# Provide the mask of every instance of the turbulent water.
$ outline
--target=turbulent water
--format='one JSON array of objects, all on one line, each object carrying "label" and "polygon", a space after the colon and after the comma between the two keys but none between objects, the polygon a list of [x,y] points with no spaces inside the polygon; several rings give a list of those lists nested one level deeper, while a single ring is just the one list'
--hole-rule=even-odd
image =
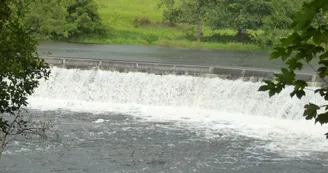
[{"label": "turbulent water", "polygon": [[[270,99],[266,93],[256,92],[261,83],[246,82],[239,80],[234,81],[215,78],[203,78],[199,77],[167,75],[163,76],[143,73],[123,73],[95,70],[86,70],[53,68],[50,80],[42,82],[40,86],[29,100],[29,109],[34,111],[38,118],[54,119],[63,139],[63,145],[43,146],[39,143],[31,141],[29,145],[18,142],[10,146],[5,155],[5,162],[10,163],[16,162],[25,163],[18,166],[13,165],[12,169],[18,172],[51,172],[55,170],[59,172],[236,172],[323,172],[328,169],[328,141],[323,137],[328,130],[326,126],[314,125],[314,121],[305,121],[302,115],[304,104],[308,102],[321,103],[320,99],[309,89],[306,97],[301,100],[295,98],[291,99],[289,95],[292,88],[288,88],[278,95]],[[47,160],[48,164],[39,165],[40,160]],[[66,152],[65,146],[72,149]]]}]

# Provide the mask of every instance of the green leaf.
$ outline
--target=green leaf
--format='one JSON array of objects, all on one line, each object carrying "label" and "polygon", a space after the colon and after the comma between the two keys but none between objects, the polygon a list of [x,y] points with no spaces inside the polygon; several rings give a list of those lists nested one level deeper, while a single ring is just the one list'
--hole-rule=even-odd
[{"label": "green leaf", "polygon": [[319,63],[320,64],[327,66],[328,66],[328,60],[320,60]]},{"label": "green leaf", "polygon": [[285,62],[287,63],[285,64],[290,65],[288,67],[293,70],[297,69],[300,70],[302,69],[303,65],[304,64],[300,63],[298,59],[294,58],[291,58]]},{"label": "green leaf", "polygon": [[298,88],[304,89],[304,88],[308,86],[308,83],[306,81],[302,80],[296,80],[295,82],[295,86]]},{"label": "green leaf", "polygon": [[282,73],[282,76],[281,76],[284,82],[288,84],[293,84],[295,78],[295,74],[294,71],[286,69],[287,68],[283,68],[281,69]]},{"label": "green leaf", "polygon": [[328,98],[328,89],[326,88],[322,88],[315,90],[315,93],[319,93],[321,97],[323,97],[327,102]]},{"label": "green leaf", "polygon": [[321,108],[315,104],[310,103],[304,106],[305,110],[303,114],[304,117],[305,115],[306,119],[306,120],[310,120],[311,119],[316,118],[317,114],[317,110],[318,110]]},{"label": "green leaf", "polygon": [[269,90],[269,97],[271,97],[275,95],[277,93],[273,90]]},{"label": "green leaf", "polygon": [[297,32],[294,32],[294,33],[290,35],[286,38],[281,40],[281,41],[284,46],[288,46],[293,44],[297,44],[300,43],[301,39],[302,40],[300,36]]},{"label": "green leaf", "polygon": [[316,29],[313,27],[309,27],[305,33],[304,31],[303,38],[305,41],[306,41],[310,39],[315,33],[316,31],[317,33],[317,29]]},{"label": "green leaf", "polygon": [[321,33],[320,31],[316,31],[318,32],[314,32],[313,35],[313,39],[314,43],[319,44],[321,44],[322,43],[321,36],[322,38]]},{"label": "green leaf", "polygon": [[317,118],[315,119],[315,123],[319,122],[321,125],[326,124],[328,123],[328,112],[324,112],[326,113],[319,114]]},{"label": "green leaf", "polygon": [[305,92],[304,90],[300,90],[296,92],[296,94],[298,98],[299,99],[300,99],[307,94]]},{"label": "green leaf", "polygon": [[263,85],[257,90],[260,91],[266,91],[270,89],[271,88],[267,85]]},{"label": "green leaf", "polygon": [[270,56],[270,60],[276,59],[280,57],[280,56],[279,52],[273,51],[275,52],[272,52]]},{"label": "green leaf", "polygon": [[328,72],[328,68],[326,67],[320,67],[319,69],[318,67],[317,73],[318,71],[319,77],[323,78],[327,76]]},{"label": "green leaf", "polygon": [[320,55],[319,57],[321,60],[324,59],[328,58],[328,51],[326,51],[326,52]]},{"label": "green leaf", "polygon": [[298,99],[300,99],[307,94],[305,92],[304,90],[295,90],[289,94],[291,95],[289,96],[294,97],[296,95]]},{"label": "green leaf", "polygon": [[313,49],[313,53],[317,54],[318,53],[323,52],[326,50],[321,46],[317,46]]},{"label": "green leaf", "polygon": [[270,88],[274,87],[274,83],[272,81],[268,80],[264,80],[263,82],[267,84]]}]

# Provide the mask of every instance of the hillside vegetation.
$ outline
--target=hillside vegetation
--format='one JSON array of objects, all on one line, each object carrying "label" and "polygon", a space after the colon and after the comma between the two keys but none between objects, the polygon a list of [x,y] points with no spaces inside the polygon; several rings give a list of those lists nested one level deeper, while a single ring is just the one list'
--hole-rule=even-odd
[{"label": "hillside vegetation", "polygon": [[[29,6],[30,11],[22,21],[26,23],[32,27],[31,33],[35,34],[40,40],[58,40],[74,42],[87,43],[120,44],[151,45],[217,49],[251,50],[270,49],[272,46],[277,44],[279,40],[292,32],[291,25],[293,14],[302,7],[303,3],[310,0],[132,0],[55,0],[49,1],[35,0],[23,5]],[[319,14],[316,18],[316,22],[321,23],[326,21],[327,16]]]},{"label": "hillside vegetation", "polygon": [[[232,42],[226,43],[204,42],[193,40],[187,38],[188,34],[192,34],[196,30],[194,26],[186,24],[170,24],[167,22],[163,22],[162,12],[163,10],[158,8],[159,0],[110,0],[112,1],[104,0],[96,0],[96,2],[99,6],[99,13],[104,24],[110,29],[110,35],[106,38],[83,38],[75,41],[86,43],[99,43],[122,44],[153,45],[179,47],[201,48],[218,49],[226,49],[249,50],[260,49],[257,45],[253,44],[234,43]],[[233,35],[237,33],[229,29],[223,29],[215,32],[218,32],[227,35]],[[213,31],[208,27],[204,27],[203,33],[205,37],[213,34]]]}]

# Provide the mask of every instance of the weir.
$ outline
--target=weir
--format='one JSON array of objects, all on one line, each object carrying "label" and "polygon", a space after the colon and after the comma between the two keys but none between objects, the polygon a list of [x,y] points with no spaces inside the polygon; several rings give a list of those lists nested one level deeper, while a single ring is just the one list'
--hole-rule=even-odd
[{"label": "weir", "polygon": [[[220,155],[229,154],[228,158],[239,158],[245,153],[244,160],[257,157],[265,151],[269,151],[269,155],[259,156],[266,160],[276,153],[283,156],[300,158],[309,157],[312,153],[322,153],[325,159],[328,147],[324,135],[328,129],[317,124],[314,128],[314,121],[306,121],[302,115],[304,110],[304,105],[310,102],[319,105],[324,105],[325,101],[310,87],[305,90],[306,96],[301,99],[289,97],[294,86],[287,86],[281,93],[270,98],[267,92],[258,92],[258,88],[264,83],[260,82],[244,81],[239,79],[241,75],[258,76],[264,75],[248,69],[238,68],[233,69],[214,67],[137,62],[130,62],[103,60],[84,60],[60,58],[46,59],[53,66],[51,75],[48,80],[41,80],[39,86],[28,100],[30,110],[42,110],[41,116],[47,115],[59,124],[58,129],[66,135],[64,141],[72,141],[73,149],[64,157],[70,157],[69,160],[79,160],[76,165],[81,164],[80,160],[76,158],[88,158],[85,163],[92,163],[97,157],[100,164],[104,160],[103,153],[107,156],[122,156],[120,163],[126,162],[126,156],[130,157],[132,151],[139,153],[140,148],[150,148],[155,146],[159,152],[170,152],[178,154],[166,156],[169,160],[181,155],[180,151],[187,152],[181,157],[189,157],[192,150],[199,149],[194,155],[205,153],[201,160],[207,161],[208,153],[215,153],[212,158],[216,158]],[[226,73],[236,76],[236,80],[229,80],[218,77],[196,77],[203,75],[215,75]],[[46,159],[53,155],[53,150],[48,150]],[[100,151],[97,155],[91,154],[94,158],[89,157],[92,151]],[[118,150],[120,154],[113,154],[105,152]],[[205,150],[208,146],[213,146],[213,151]],[[108,168],[111,163],[105,163],[104,168]],[[204,147],[203,138],[209,143]],[[182,72],[182,75],[170,75],[178,72]],[[66,160],[55,157],[55,161]],[[192,147],[197,141],[202,143]],[[21,146],[17,144],[17,150],[21,150]],[[230,147],[221,149],[222,145]],[[121,155],[121,151],[129,152]],[[33,147],[30,153],[35,153]],[[146,158],[152,154],[145,154]],[[60,162],[59,167],[65,164]],[[161,134],[159,129],[164,129]],[[146,71],[141,73],[136,71]]]},{"label": "weir", "polygon": [[[31,98],[30,102],[33,107],[42,107],[42,109],[49,107],[54,108],[61,108],[75,111],[78,110],[84,112],[103,112],[110,111],[113,106],[108,104],[120,104],[128,106],[135,105],[162,107],[177,107],[181,108],[186,107],[193,109],[212,110],[249,115],[257,115],[263,117],[276,117],[279,119],[300,119],[303,111],[304,104],[310,101],[313,103],[321,104],[322,100],[316,97],[311,90],[306,90],[307,96],[300,100],[296,98],[291,99],[289,95],[293,88],[289,86],[277,96],[269,98],[267,93],[257,91],[263,82],[250,82],[239,80],[228,80],[217,77],[211,78],[180,75],[157,75],[137,72],[129,73],[121,73],[116,71],[94,70],[68,69],[53,67],[51,78],[46,81],[41,81],[40,85]],[[34,98],[41,99],[41,101],[33,100]],[[157,113],[153,114],[156,118]]]},{"label": "weir", "polygon": [[[125,72],[143,72],[164,75],[170,74],[179,75],[199,76],[204,77],[219,77],[225,79],[241,79],[245,81],[251,81],[255,82],[260,81],[267,79],[273,79],[275,73],[280,72],[276,70],[268,70],[252,68],[236,67],[210,66],[188,65],[182,65],[159,63],[148,62],[132,61],[126,61],[102,59],[91,59],[52,57],[42,57],[49,65],[64,68],[70,69],[74,68],[81,69],[97,69],[114,71]],[[317,85],[323,82],[318,78],[316,74],[302,73],[297,73],[296,76],[297,79],[301,79],[306,81],[313,85]]]}]

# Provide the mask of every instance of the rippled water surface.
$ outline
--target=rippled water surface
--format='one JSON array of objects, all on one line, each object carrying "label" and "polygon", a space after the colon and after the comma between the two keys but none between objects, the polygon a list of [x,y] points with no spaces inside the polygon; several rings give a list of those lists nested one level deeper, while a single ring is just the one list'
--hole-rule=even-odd
[{"label": "rippled water surface", "polygon": [[[247,172],[251,173],[258,172],[275,172],[279,173],[286,172],[324,172],[328,169],[327,160],[327,152],[320,152],[302,151],[300,155],[289,155],[267,147],[272,141],[249,137],[233,132],[233,129],[224,132],[207,130],[203,128],[191,127],[187,124],[175,121],[145,121],[130,115],[114,114],[101,114],[95,115],[88,113],[78,113],[63,111],[30,111],[31,114],[44,117],[53,120],[61,137],[61,142],[55,142],[32,140],[16,142],[9,146],[1,162],[0,166],[9,172],[33,173],[60,172],[84,172],[88,173],[97,172],[204,172]],[[224,122],[215,122],[219,124]]]}]

